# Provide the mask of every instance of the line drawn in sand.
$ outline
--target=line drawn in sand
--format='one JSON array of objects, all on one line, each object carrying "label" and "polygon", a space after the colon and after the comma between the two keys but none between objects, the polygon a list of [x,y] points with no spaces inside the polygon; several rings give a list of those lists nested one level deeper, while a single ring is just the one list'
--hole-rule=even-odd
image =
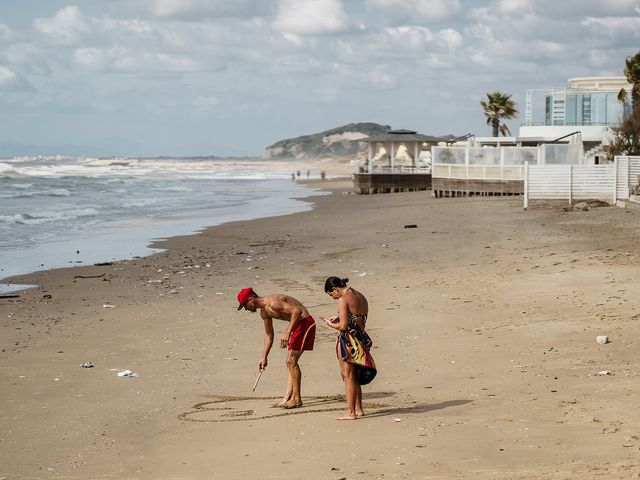
[{"label": "line drawn in sand", "polygon": [[[322,396],[306,397],[304,406],[291,410],[272,409],[265,405],[259,409],[270,410],[274,412],[265,414],[260,413],[256,414],[256,409],[247,408],[239,402],[276,400],[282,398],[277,396],[271,397],[257,397],[235,396],[212,395],[213,400],[193,405],[193,410],[181,414],[176,417],[182,421],[209,423],[243,421],[253,421],[280,417],[284,416],[337,411],[345,410],[344,401],[344,396]],[[390,405],[378,403],[370,403],[364,402],[363,407],[369,411],[390,407]]]}]

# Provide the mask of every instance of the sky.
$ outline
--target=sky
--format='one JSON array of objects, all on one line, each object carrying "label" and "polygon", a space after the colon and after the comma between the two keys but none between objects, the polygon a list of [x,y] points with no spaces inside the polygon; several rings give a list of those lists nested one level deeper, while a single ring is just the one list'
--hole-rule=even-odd
[{"label": "sky", "polygon": [[260,156],[265,147],[283,139],[322,131],[354,122],[374,122],[430,135],[491,135],[479,103],[490,90],[512,94],[521,116],[507,124],[515,135],[524,118],[526,89],[566,87],[569,77],[623,75],[624,58],[640,51],[640,0],[74,0],[1,0],[0,5],[0,156],[24,154]]}]

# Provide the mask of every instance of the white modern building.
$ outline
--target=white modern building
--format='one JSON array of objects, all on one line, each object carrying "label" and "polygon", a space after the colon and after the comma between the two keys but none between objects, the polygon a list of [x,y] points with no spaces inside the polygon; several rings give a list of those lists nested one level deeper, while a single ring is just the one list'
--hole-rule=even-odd
[{"label": "white modern building", "polygon": [[597,163],[603,152],[603,146],[609,144],[613,128],[618,126],[626,114],[631,111],[630,94],[622,105],[618,100],[618,94],[623,87],[629,94],[632,88],[623,75],[619,77],[582,77],[569,79],[569,87],[542,89],[531,89],[526,92],[525,109],[525,121],[520,127],[517,142],[522,145],[538,144],[552,141],[561,137],[579,132],[587,160],[592,160]]}]

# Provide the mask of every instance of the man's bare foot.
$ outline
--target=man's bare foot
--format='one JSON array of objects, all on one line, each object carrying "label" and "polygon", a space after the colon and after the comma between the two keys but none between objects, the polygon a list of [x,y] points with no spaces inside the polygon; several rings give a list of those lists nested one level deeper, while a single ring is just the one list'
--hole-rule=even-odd
[{"label": "man's bare foot", "polygon": [[356,420],[357,418],[358,417],[354,414],[346,413],[345,415],[338,417],[334,418],[337,420],[341,420],[339,421],[346,420]]},{"label": "man's bare foot", "polygon": [[271,405],[271,408],[285,408],[287,404],[287,401],[285,400],[281,400],[283,401],[277,402]]},{"label": "man's bare foot", "polygon": [[358,417],[363,417],[365,415],[364,411],[360,410],[361,411],[356,411],[355,416]]},{"label": "man's bare foot", "polygon": [[288,409],[290,409],[299,408],[303,406],[302,400],[298,402],[288,402],[283,405],[283,408]]}]

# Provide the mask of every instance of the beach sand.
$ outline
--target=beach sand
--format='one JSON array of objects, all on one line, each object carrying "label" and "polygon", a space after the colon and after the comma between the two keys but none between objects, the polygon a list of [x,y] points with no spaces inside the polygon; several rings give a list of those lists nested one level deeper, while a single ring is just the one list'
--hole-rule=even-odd
[{"label": "beach sand", "polygon": [[[520,198],[431,198],[431,191],[366,196],[350,194],[349,180],[318,183],[333,195],[312,197],[313,211],[214,227],[196,235],[173,238],[159,244],[167,252],[110,265],[47,271],[13,279],[15,283],[34,283],[41,286],[0,302],[0,478],[254,479],[465,478],[483,479],[636,478],[640,473],[640,415],[637,410],[640,363],[637,351],[640,287],[640,211],[605,207],[574,213],[542,205],[524,212]],[[322,291],[325,277],[332,275],[350,278],[350,284],[367,295],[370,305],[368,327],[379,372],[373,383],[363,387],[366,417],[346,423],[333,420],[345,406],[335,353],[335,332],[319,322],[315,349],[301,356],[304,407],[288,411],[268,407],[285,392],[285,352],[275,346],[256,390],[252,392],[262,348],[263,328],[259,315],[237,310],[236,291],[250,285],[261,294],[284,292],[302,300],[315,317],[335,315],[337,304]],[[139,374],[134,378],[116,376],[123,368]],[[597,335],[609,335],[611,343],[596,344]],[[276,321],[276,340],[286,324]],[[80,367],[89,360],[94,368]]]}]

